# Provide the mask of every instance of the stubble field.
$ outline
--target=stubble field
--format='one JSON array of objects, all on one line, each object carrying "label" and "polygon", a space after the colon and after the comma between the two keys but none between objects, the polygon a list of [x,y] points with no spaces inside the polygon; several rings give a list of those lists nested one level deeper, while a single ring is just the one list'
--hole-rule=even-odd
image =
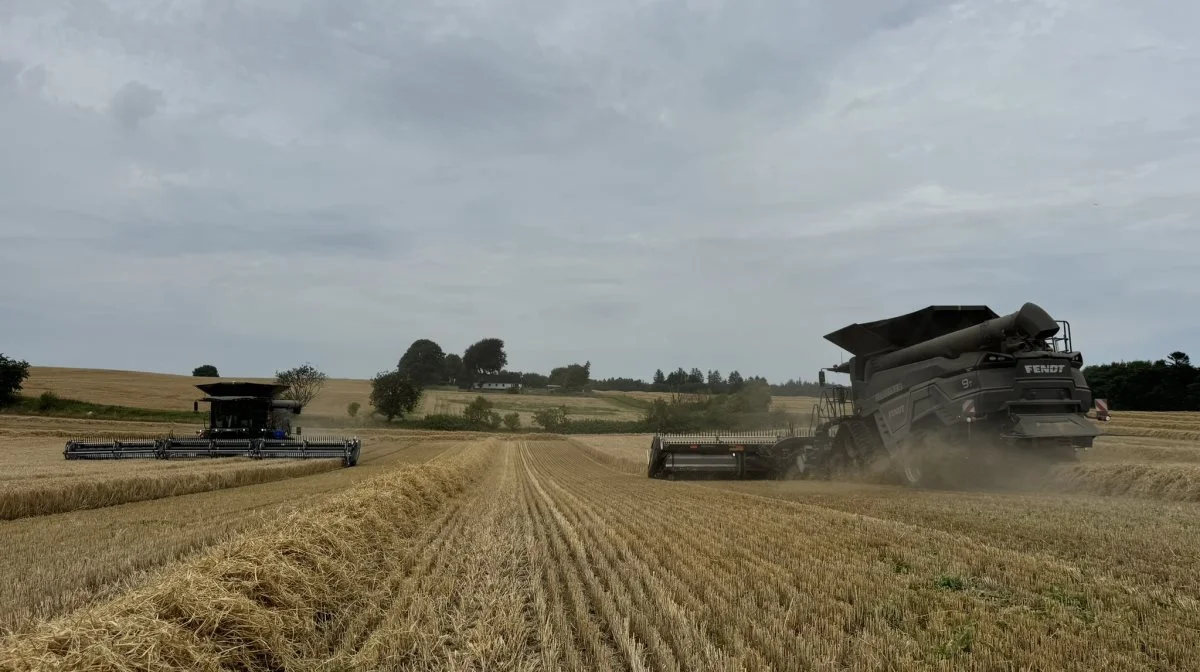
[{"label": "stubble field", "polygon": [[[0,669],[287,670],[401,669],[512,670],[1179,670],[1200,669],[1200,497],[1194,487],[1200,467],[1199,414],[1120,414],[1091,454],[1018,492],[919,491],[853,482],[669,482],[644,479],[646,436],[565,437],[365,430],[362,465],[213,490],[0,520],[0,626],[12,631],[0,644]],[[248,468],[234,462],[81,464],[62,461],[55,421],[0,418],[0,459],[8,470],[26,469],[27,478],[0,479],[0,494],[36,482],[115,482],[135,476],[169,481]],[[283,461],[259,468],[288,469]]]}]

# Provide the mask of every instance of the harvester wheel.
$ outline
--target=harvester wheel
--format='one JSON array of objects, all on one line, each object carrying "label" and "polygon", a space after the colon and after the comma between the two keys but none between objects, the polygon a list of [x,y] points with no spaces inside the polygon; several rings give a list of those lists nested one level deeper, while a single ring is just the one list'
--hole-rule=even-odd
[{"label": "harvester wheel", "polygon": [[926,432],[921,430],[915,430],[898,442],[893,453],[893,459],[897,474],[905,485],[912,487],[920,487],[927,484],[928,479],[923,458],[929,451],[929,442],[932,437]]},{"label": "harvester wheel", "polygon": [[927,428],[914,431],[898,444],[896,458],[899,475],[908,486],[915,487],[944,487],[951,482],[962,480],[962,467],[966,466],[962,449],[942,431],[934,428]]},{"label": "harvester wheel", "polygon": [[904,441],[899,448],[899,464],[901,474],[908,485],[916,487],[922,485],[923,474],[918,457],[911,441]]},{"label": "harvester wheel", "polygon": [[798,449],[792,459],[788,460],[786,468],[783,477],[784,480],[800,480],[808,478],[811,468],[807,461],[804,451]]},{"label": "harvester wheel", "polygon": [[847,427],[843,425],[832,438],[828,454],[826,458],[826,465],[827,478],[845,478],[854,472],[857,465],[853,456],[854,452],[853,439]]}]

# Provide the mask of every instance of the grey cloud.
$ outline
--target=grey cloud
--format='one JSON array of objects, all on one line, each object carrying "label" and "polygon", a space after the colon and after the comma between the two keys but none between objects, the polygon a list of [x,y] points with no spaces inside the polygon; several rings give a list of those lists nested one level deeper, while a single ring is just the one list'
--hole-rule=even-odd
[{"label": "grey cloud", "polygon": [[16,90],[22,68],[22,64],[18,61],[8,60],[0,58],[0,94],[7,92],[10,94]]},{"label": "grey cloud", "polygon": [[179,223],[166,221],[125,227],[106,242],[110,249],[159,256],[212,255],[221,256],[234,251],[264,257],[332,257],[348,255],[354,258],[395,258],[396,251],[406,248],[403,234],[361,224],[344,215],[330,217],[312,213],[297,213],[301,221],[280,222],[277,215],[255,219],[252,214],[237,223],[218,223],[206,221]]},{"label": "grey cloud", "polygon": [[[1033,299],[1071,321],[1090,361],[1158,355],[1200,328],[1194,254],[1200,205],[1189,179],[1200,166],[1197,93],[1185,54],[1199,15],[1174,4],[949,3],[934,0],[555,3],[330,3],[190,4],[133,14],[118,4],[20,0],[0,8],[9,105],[1,107],[0,153],[17,159],[0,165],[0,309],[20,316],[4,347],[38,362],[187,371],[200,351],[247,376],[310,359],[341,375],[369,375],[395,361],[403,344],[427,336],[456,351],[481,335],[503,335],[516,368],[541,370],[591,358],[597,375],[649,376],[656,367],[701,366],[779,377],[808,375],[841,355],[821,336],[849,322],[895,314],[933,303],[988,303],[1003,311]],[[95,335],[78,339],[65,315],[88,321]],[[82,285],[63,275],[65,267],[90,279]],[[266,304],[277,323],[261,320]]]},{"label": "grey cloud", "polygon": [[139,81],[129,81],[114,93],[111,103],[111,111],[114,117],[124,128],[131,129],[137,127],[141,121],[155,114],[164,102],[163,92],[149,87]]},{"label": "grey cloud", "polygon": [[616,319],[636,319],[646,314],[643,306],[637,302],[616,300],[591,300],[581,299],[549,306],[534,313],[537,318],[555,320],[581,320],[591,323],[599,321],[608,321]]},{"label": "grey cloud", "polygon": [[41,92],[47,81],[47,72],[43,64],[37,64],[21,73],[21,81],[26,91],[33,94],[37,94]]}]

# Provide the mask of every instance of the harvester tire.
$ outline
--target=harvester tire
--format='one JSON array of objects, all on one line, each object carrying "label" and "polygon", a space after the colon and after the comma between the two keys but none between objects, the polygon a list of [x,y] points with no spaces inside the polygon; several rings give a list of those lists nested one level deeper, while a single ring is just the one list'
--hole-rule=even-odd
[{"label": "harvester tire", "polygon": [[796,452],[785,478],[788,480],[801,480],[808,479],[812,472],[813,467],[809,462],[803,449]]},{"label": "harvester tire", "polygon": [[966,477],[962,472],[962,468],[968,464],[964,460],[970,456],[963,452],[962,446],[956,445],[943,430],[935,428],[924,428],[913,432],[899,443],[896,453],[896,463],[898,474],[907,486],[921,488],[940,488],[949,487],[951,483],[962,481]]},{"label": "harvester tire", "polygon": [[897,449],[897,465],[899,473],[906,485],[913,487],[919,487],[924,484],[924,474],[913,437],[901,441]]}]

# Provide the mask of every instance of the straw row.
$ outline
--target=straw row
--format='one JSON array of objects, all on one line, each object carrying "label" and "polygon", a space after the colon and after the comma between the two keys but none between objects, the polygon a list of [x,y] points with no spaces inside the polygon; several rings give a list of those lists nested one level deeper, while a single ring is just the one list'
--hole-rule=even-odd
[{"label": "straw row", "polygon": [[389,472],[359,483],[318,505],[295,512],[267,532],[239,537],[165,573],[157,582],[105,603],[43,624],[28,635],[0,642],[0,670],[103,669],[174,670],[272,670],[309,668],[328,655],[386,566],[436,511],[478,479],[494,453],[485,447],[476,447],[454,457]]}]

